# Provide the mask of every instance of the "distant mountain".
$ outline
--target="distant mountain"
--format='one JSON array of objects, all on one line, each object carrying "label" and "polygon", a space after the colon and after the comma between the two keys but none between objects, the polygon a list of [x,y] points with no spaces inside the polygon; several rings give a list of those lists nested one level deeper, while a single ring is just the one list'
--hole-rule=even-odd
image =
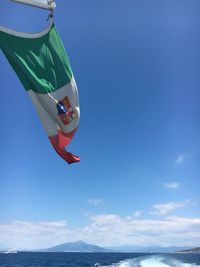
[{"label": "distant mountain", "polygon": [[[123,252],[152,253],[173,253],[181,251],[187,251],[189,252],[193,249],[190,247],[179,247],[173,246],[169,247],[149,246],[150,247],[132,246],[128,246],[110,247],[102,248],[102,247],[91,244],[86,243],[82,241],[78,241],[74,242],[71,242],[62,244],[57,246],[51,247],[42,251],[51,252]],[[200,249],[200,248],[195,248],[197,249],[195,250]]]},{"label": "distant mountain", "polygon": [[194,248],[185,250],[181,250],[177,252],[186,253],[200,253],[200,247],[198,247]]},{"label": "distant mountain", "polygon": [[118,247],[110,247],[106,249],[109,249],[120,252],[130,252],[153,253],[172,253],[182,250],[192,249],[189,247],[178,247],[174,246],[168,247],[150,246],[149,247],[133,246],[122,246]]},{"label": "distant mountain", "polygon": [[51,247],[45,250],[45,251],[50,252],[110,252],[112,251],[95,245],[84,243],[86,242],[80,241],[76,241],[78,242],[71,242],[62,244],[57,246]]}]

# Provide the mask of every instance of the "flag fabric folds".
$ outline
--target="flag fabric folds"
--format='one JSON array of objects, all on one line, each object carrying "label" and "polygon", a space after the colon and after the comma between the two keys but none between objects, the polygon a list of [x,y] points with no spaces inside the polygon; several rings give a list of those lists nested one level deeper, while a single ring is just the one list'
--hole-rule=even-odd
[{"label": "flag fabric folds", "polygon": [[80,115],[78,92],[76,84],[69,61],[62,42],[51,17],[48,28],[41,32],[33,34],[17,32],[4,27],[0,27],[0,47],[12,67],[29,95],[36,109],[49,138],[49,139],[55,150],[62,158],[70,164],[71,163],[80,161],[79,157],[65,150],[65,146],[69,144],[77,129],[79,121]]}]

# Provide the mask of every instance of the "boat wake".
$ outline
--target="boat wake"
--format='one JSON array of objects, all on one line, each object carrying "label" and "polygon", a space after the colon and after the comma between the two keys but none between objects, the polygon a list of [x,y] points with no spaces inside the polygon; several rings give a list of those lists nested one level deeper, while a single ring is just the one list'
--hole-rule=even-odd
[{"label": "boat wake", "polygon": [[98,266],[105,267],[200,267],[200,265],[196,265],[195,263],[191,264],[192,263],[185,263],[179,260],[167,255],[152,255],[154,256],[143,257],[139,257],[134,259],[130,259],[122,261],[121,262],[110,265],[104,266],[100,265]]}]

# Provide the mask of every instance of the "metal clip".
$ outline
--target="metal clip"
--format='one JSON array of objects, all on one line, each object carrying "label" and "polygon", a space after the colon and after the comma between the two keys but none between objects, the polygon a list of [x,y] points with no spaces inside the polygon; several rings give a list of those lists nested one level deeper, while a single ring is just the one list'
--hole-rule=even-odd
[{"label": "metal clip", "polygon": [[48,3],[49,9],[53,10],[53,5],[52,4],[56,1],[52,0],[48,0]]},{"label": "metal clip", "polygon": [[49,21],[49,19],[54,17],[54,13],[53,9],[51,9],[49,15],[48,13],[47,21]]}]

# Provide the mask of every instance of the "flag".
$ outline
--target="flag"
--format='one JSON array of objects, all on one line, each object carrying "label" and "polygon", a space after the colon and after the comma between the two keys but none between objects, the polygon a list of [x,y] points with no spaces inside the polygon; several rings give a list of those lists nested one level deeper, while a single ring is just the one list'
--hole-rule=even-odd
[{"label": "flag", "polygon": [[79,157],[65,150],[65,146],[69,144],[77,129],[79,121],[80,115],[78,92],[76,84],[70,64],[64,46],[53,22],[53,18],[52,17],[48,28],[41,32],[33,34],[17,32],[0,26],[0,47],[12,67],[26,90],[36,109],[46,131],[49,139],[55,150],[62,158],[70,164],[71,163],[80,161]]}]

